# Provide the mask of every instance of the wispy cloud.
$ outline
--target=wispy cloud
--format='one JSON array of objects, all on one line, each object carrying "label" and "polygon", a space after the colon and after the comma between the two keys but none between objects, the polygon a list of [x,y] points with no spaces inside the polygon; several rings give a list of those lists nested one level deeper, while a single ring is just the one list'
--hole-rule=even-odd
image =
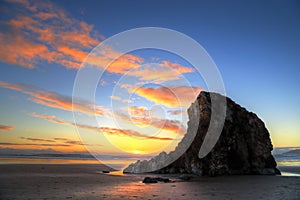
[{"label": "wispy cloud", "polygon": [[165,106],[173,108],[180,107],[186,108],[190,106],[190,105],[195,99],[202,89],[201,87],[178,86],[174,86],[168,87],[160,86],[160,87],[153,88],[141,87],[132,89],[128,89],[132,92],[133,92],[138,95],[156,103],[159,104],[165,105]]},{"label": "wispy cloud", "polygon": [[118,112],[115,115],[128,122],[134,125],[151,126],[152,126],[160,130],[170,131],[171,132],[175,134],[179,134],[182,135],[186,133],[186,129],[182,124],[180,121],[176,120],[168,119],[164,119],[158,118],[154,115],[152,110],[148,110],[147,108],[143,107],[126,107],[124,108],[125,112],[127,110],[129,115]]},{"label": "wispy cloud", "polygon": [[[21,139],[33,142],[35,142],[36,145],[40,144],[42,142],[46,142],[46,144],[42,144],[41,146],[47,146],[45,145],[52,146],[65,146],[82,145],[86,145],[91,146],[91,144],[87,144],[82,142],[83,141],[68,139],[70,138],[54,138],[50,139],[36,138],[20,137]],[[32,143],[28,144],[26,145],[32,145]]]},{"label": "wispy cloud", "polygon": [[137,77],[142,81],[150,81],[157,84],[168,81],[178,80],[182,79],[182,75],[185,73],[189,73],[194,72],[193,68],[188,67],[181,65],[177,63],[173,63],[168,61],[162,61],[162,62],[155,64],[148,64],[138,68],[134,69],[133,69],[125,75]]},{"label": "wispy cloud", "polygon": [[130,116],[139,117],[147,117],[147,118],[151,117],[152,111],[143,106],[135,107],[137,106],[127,106],[129,107],[125,107],[124,110],[127,110]]},{"label": "wispy cloud", "polygon": [[[88,64],[92,64],[102,68],[105,68],[105,70],[111,73],[124,74],[133,69],[139,68],[140,66],[144,61],[144,59],[140,57],[134,55],[128,54],[123,54],[114,50],[109,47],[105,47],[103,51],[101,48],[101,51],[97,50],[94,54],[93,53],[87,61]],[[109,62],[110,64],[111,65],[107,66],[106,66]]]},{"label": "wispy cloud", "polygon": [[[95,31],[93,30],[93,26],[78,20],[71,17],[63,10],[56,6],[52,2],[44,1],[31,1],[24,0],[20,1],[11,1],[11,3],[15,5],[6,9],[10,11],[5,14],[11,17],[8,21],[2,21],[3,31],[0,35],[1,50],[0,57],[1,61],[18,65],[29,68],[33,68],[41,61],[43,61],[60,64],[68,68],[79,68],[82,61],[82,55],[89,51],[98,44],[103,37]],[[65,52],[63,48],[65,46],[77,50],[78,55],[74,60],[74,54],[70,55]],[[15,13],[12,15],[9,13]]]},{"label": "wispy cloud", "polygon": [[56,142],[54,140],[48,139],[34,138],[20,137],[22,139],[34,142]]},{"label": "wispy cloud", "polygon": [[9,131],[14,129],[14,126],[0,125],[0,131]]},{"label": "wispy cloud", "polygon": [[[102,68],[111,73],[124,74],[135,77],[141,80],[152,81],[158,83],[171,80],[178,80],[182,74],[193,72],[193,69],[179,64],[168,61],[162,61],[155,66],[148,66],[142,69],[139,65],[144,64],[144,59],[138,56],[130,54],[123,54],[108,46],[101,50],[96,50],[91,54],[88,53],[103,40],[104,36],[100,35],[94,28],[94,26],[83,21],[76,19],[50,1],[33,1],[23,0],[21,1],[8,1],[13,6],[7,6],[4,13],[0,13],[6,16],[0,20],[0,42],[1,46],[0,51],[0,61],[32,69],[41,64],[48,63],[52,63],[60,65],[70,69],[79,69],[84,60],[89,64]],[[85,59],[89,56],[89,59]]]},{"label": "wispy cloud", "polygon": [[163,61],[162,60],[161,65],[164,66],[168,67],[177,71],[177,73],[189,73],[194,71],[194,69],[189,67],[184,66],[177,63],[175,63],[168,61]]},{"label": "wispy cloud", "polygon": [[104,134],[111,135],[126,136],[131,137],[148,139],[161,140],[173,140],[173,138],[163,137],[149,136],[138,132],[133,130],[123,129],[114,128],[110,127],[98,127],[87,125],[81,124],[77,124],[70,122],[58,119],[54,116],[45,115],[41,114],[31,113],[31,116],[39,118],[44,119],[50,122],[59,124],[63,125],[72,126],[72,127],[76,126],[79,128],[88,130],[93,131],[100,132]]},{"label": "wispy cloud", "polygon": [[29,100],[35,103],[49,107],[55,108],[68,111],[75,111],[91,115],[96,114],[94,115],[102,116],[107,115],[109,114],[109,110],[100,106],[96,105],[94,106],[92,102],[90,102],[83,100],[77,100],[76,103],[72,104],[72,98],[68,96],[62,95],[58,93],[42,89],[35,86],[24,84],[19,84],[4,82],[0,81],[0,87],[18,91],[24,94],[29,95]]},{"label": "wispy cloud", "polygon": [[[78,20],[70,16],[67,12],[48,1],[34,1],[30,2],[26,0],[10,2],[15,5],[6,9],[10,11],[6,13],[9,20],[1,21],[2,30],[7,30],[0,33],[0,41],[1,45],[0,60],[3,62],[14,64],[31,69],[35,68],[39,64],[43,62],[59,64],[69,69],[79,69],[82,63],[93,48],[97,46],[104,37],[94,30],[93,25],[90,25],[83,21]],[[88,59],[88,63],[102,68],[106,67],[103,63],[109,63],[113,61],[107,70],[113,73],[124,73],[131,69],[139,66],[144,60],[136,56],[127,54],[123,55],[108,47],[106,49],[93,55]],[[121,56],[118,60],[114,58]],[[12,16],[10,13],[14,13]]]},{"label": "wispy cloud", "polygon": [[168,114],[169,113],[173,115],[186,115],[187,114],[186,111],[185,111],[181,109],[177,110],[168,110]]},{"label": "wispy cloud", "polygon": [[121,101],[121,97],[117,96],[110,96],[110,98],[114,100]]},{"label": "wispy cloud", "polygon": [[0,142],[0,145],[1,147],[6,146],[32,146],[47,147],[69,147],[73,145],[67,144],[58,144],[42,143],[16,143],[4,142]]}]

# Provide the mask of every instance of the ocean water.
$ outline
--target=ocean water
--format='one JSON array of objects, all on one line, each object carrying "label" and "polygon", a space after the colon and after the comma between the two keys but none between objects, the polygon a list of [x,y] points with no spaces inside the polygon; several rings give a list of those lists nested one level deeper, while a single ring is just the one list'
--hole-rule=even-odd
[{"label": "ocean water", "polygon": [[4,157],[0,157],[0,164],[100,164],[102,163],[97,160],[93,159],[87,159],[65,158],[50,158],[39,156],[41,157],[35,157],[37,156],[32,157],[28,156],[9,156],[11,157],[6,156]]},{"label": "ocean water", "polygon": [[[50,155],[52,156],[39,154],[40,155],[0,155],[0,164],[103,164],[100,160],[95,159],[91,156],[83,155],[68,155],[64,154]],[[287,147],[285,148],[274,148],[272,153],[277,163],[278,167],[281,171],[283,176],[300,176],[300,147]],[[108,164],[113,167],[114,166],[117,168],[123,168],[133,162],[132,157],[131,160],[121,159],[115,159],[105,160],[104,163]]]},{"label": "ocean water", "polygon": [[300,167],[300,147],[289,147],[285,148],[275,148],[272,153],[279,167]]},{"label": "ocean water", "polygon": [[103,160],[103,162],[100,161],[96,159],[91,156],[74,155],[68,156],[66,156],[66,154],[59,155],[61,154],[54,155],[56,156],[43,155],[38,155],[4,155],[0,155],[0,164],[105,164],[110,167],[117,169],[122,169],[129,165],[129,164],[133,162],[133,160],[109,159]]},{"label": "ocean water", "polygon": [[275,148],[272,153],[277,163],[278,168],[281,172],[281,175],[284,176],[300,176],[300,147],[289,147],[285,148]]}]

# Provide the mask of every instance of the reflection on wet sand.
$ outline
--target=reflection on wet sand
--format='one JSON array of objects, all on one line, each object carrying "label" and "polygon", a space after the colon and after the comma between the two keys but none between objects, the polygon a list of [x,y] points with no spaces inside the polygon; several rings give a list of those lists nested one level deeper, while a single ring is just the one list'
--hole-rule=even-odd
[{"label": "reflection on wet sand", "polygon": [[[300,185],[299,177],[269,176],[244,176],[202,177],[196,178],[189,181],[173,182],[166,183],[160,182],[153,184],[147,184],[141,183],[145,176],[160,177],[165,177],[164,175],[146,174],[129,174],[123,175],[121,171],[112,172],[107,174],[98,172],[110,170],[107,166],[101,165],[75,165],[47,164],[49,165],[31,164],[20,164],[16,165],[12,164],[6,165],[2,164],[0,167],[0,199],[93,199],[177,199],[268,199],[299,199],[300,194],[298,189]],[[168,177],[173,180],[176,178]]]}]

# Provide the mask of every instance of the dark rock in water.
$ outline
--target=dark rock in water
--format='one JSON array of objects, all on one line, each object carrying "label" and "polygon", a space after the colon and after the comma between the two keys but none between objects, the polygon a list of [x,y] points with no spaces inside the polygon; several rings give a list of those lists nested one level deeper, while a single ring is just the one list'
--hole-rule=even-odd
[{"label": "dark rock in water", "polygon": [[185,181],[188,181],[193,178],[191,175],[183,174],[181,174],[178,178]]},{"label": "dark rock in water", "polygon": [[[248,111],[228,98],[226,98],[227,105],[225,122],[220,136],[212,150],[203,158],[199,159],[199,150],[202,145],[210,123],[218,123],[218,121],[211,122],[211,109],[212,111],[211,97],[216,99],[225,97],[215,93],[201,92],[196,100],[188,110],[189,120],[187,133],[183,139],[189,136],[190,132],[197,132],[191,144],[187,149],[177,160],[153,172],[158,173],[182,173],[212,176],[225,175],[236,175],[256,174],[269,175],[280,174],[280,172],[276,167],[277,165],[271,153],[273,148],[268,131],[265,126],[262,120],[260,120],[256,114]],[[145,168],[149,169],[154,164],[149,161],[143,161],[131,165],[123,171],[126,173],[137,173]],[[160,155],[159,161],[162,157],[165,161],[171,156],[173,152],[169,154]],[[191,130],[191,124],[198,124],[197,130]],[[195,113],[200,116],[194,117]],[[179,143],[178,148],[183,144]]]},{"label": "dark rock in water", "polygon": [[166,182],[164,183],[170,182],[170,179],[166,178],[158,177],[153,178],[151,177],[145,177],[143,181],[143,183],[151,183]]},{"label": "dark rock in water", "polygon": [[160,182],[164,182],[165,183],[170,182],[170,179],[166,178],[156,177],[155,179]]},{"label": "dark rock in water", "polygon": [[158,183],[158,181],[154,178],[149,177],[145,177],[143,181],[143,183]]},{"label": "dark rock in water", "polygon": [[110,173],[110,171],[106,170],[101,171],[104,173]]}]

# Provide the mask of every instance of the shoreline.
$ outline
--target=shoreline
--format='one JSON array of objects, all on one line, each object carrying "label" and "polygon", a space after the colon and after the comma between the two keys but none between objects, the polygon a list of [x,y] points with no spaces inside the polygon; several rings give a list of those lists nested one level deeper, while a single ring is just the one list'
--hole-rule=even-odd
[{"label": "shoreline", "polygon": [[[0,164],[0,199],[300,199],[300,177],[284,176],[261,176],[255,175],[239,176],[201,177],[194,178],[189,181],[178,181],[167,183],[146,184],[142,183],[143,177],[150,176],[169,177],[165,174],[118,174],[119,170],[108,174],[100,173],[104,170],[110,170],[107,166],[99,164]],[[175,180],[175,175],[168,178]]]},{"label": "shoreline", "polygon": [[[23,166],[21,165],[28,166],[48,166],[46,165],[53,166],[94,166],[98,166],[101,168],[105,168],[102,170],[108,170],[111,172],[120,172],[117,174],[119,174],[123,171],[121,170],[116,170],[106,165],[101,163],[98,160],[98,163],[1,163],[0,161],[0,168],[1,170],[1,166],[15,166],[13,165],[19,166]],[[300,176],[300,166],[277,166],[281,173],[285,174],[283,175],[277,175],[280,176],[289,176],[293,174],[296,176]],[[163,174],[157,174],[160,175],[165,175]],[[131,174],[129,173],[124,173],[127,174]],[[150,173],[148,174],[152,174],[154,173]],[[1,172],[0,174],[1,176]]]}]

